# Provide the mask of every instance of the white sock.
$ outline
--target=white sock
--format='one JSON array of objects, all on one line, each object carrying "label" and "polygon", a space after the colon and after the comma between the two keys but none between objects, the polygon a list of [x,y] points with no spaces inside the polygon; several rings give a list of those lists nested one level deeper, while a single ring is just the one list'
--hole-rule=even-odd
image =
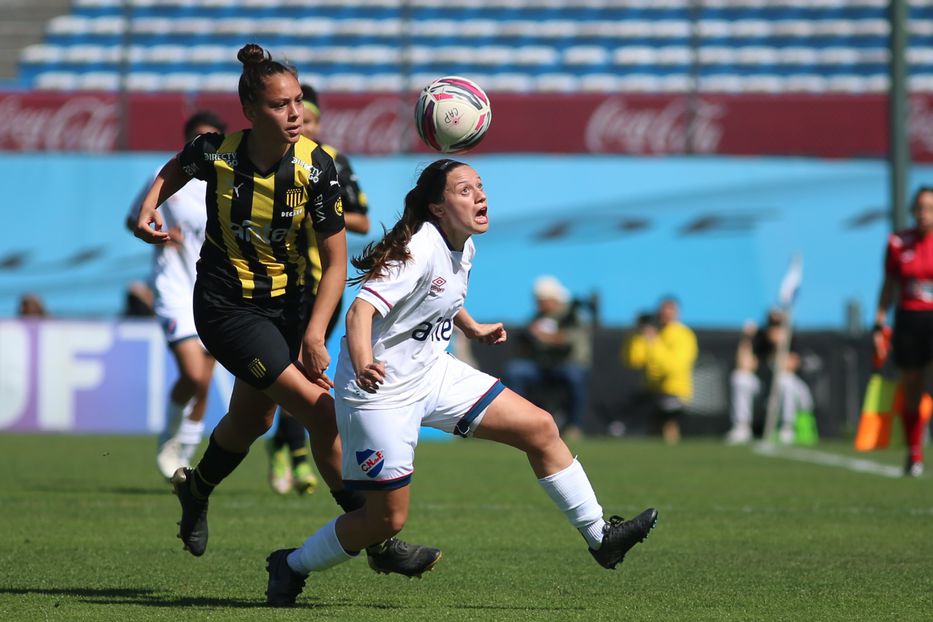
[{"label": "white sock", "polygon": [[572,464],[561,471],[538,480],[550,498],[565,515],[573,526],[579,530],[593,550],[600,548],[602,541],[604,521],[602,509],[581,464],[575,458]]},{"label": "white sock", "polygon": [[302,575],[306,575],[311,572],[324,570],[354,558],[357,555],[350,555],[343,547],[336,536],[335,525],[338,518],[335,518],[307,539],[303,545],[287,556],[287,562],[290,568],[295,572]]},{"label": "white sock", "polygon": [[185,417],[182,421],[177,433],[176,437],[181,444],[186,445],[193,445],[197,446],[201,441],[203,436],[204,426],[203,421],[193,421]]},{"label": "white sock", "polygon": [[163,429],[159,437],[159,442],[164,443],[175,436],[182,422],[186,410],[190,410],[189,405],[191,401],[185,404],[178,404],[169,398],[166,408],[165,420]]}]

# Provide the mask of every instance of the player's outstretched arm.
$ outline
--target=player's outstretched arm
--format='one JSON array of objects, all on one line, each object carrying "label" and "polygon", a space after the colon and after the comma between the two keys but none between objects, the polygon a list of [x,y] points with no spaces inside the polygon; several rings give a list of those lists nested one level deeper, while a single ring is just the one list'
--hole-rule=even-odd
[{"label": "player's outstretched arm", "polygon": [[470,339],[476,340],[489,345],[505,343],[507,340],[507,331],[502,323],[479,323],[474,320],[467,311],[466,308],[462,308],[454,318],[455,325]]},{"label": "player's outstretched arm", "polygon": [[145,242],[152,244],[162,244],[171,240],[168,232],[162,230],[163,220],[157,209],[163,202],[173,195],[189,181],[190,177],[183,170],[177,158],[173,158],[162,169],[153,181],[143,198],[136,224],[134,235]]}]

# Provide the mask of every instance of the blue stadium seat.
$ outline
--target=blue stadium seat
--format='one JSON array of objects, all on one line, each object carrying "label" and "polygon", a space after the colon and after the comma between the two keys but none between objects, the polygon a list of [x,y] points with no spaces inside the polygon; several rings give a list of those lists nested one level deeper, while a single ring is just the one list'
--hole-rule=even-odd
[{"label": "blue stadium seat", "polygon": [[[693,87],[730,92],[881,92],[886,87],[888,25],[885,0],[669,0],[471,0],[455,3],[444,0],[74,0],[71,14],[50,19],[43,43],[29,46],[21,51],[21,80],[25,86],[56,89],[111,84],[122,66],[127,35],[130,39],[127,84],[137,90],[193,90],[188,75],[212,76],[200,88],[222,90],[240,70],[234,55],[246,40],[255,40],[300,67],[308,66],[329,90],[390,90],[427,82],[423,77],[455,72],[487,77],[490,90],[683,92]],[[929,91],[933,79],[933,1],[913,0],[909,6],[911,87]]]}]

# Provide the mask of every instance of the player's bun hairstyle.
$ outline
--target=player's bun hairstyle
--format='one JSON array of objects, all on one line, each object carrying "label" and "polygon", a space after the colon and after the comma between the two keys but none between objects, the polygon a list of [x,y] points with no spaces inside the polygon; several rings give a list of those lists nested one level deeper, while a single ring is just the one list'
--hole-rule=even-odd
[{"label": "player's bun hairstyle", "polygon": [[197,127],[206,125],[217,129],[221,133],[225,133],[226,129],[226,125],[222,119],[212,112],[208,111],[198,111],[189,117],[185,123],[183,129],[186,142],[191,140],[196,136],[192,134]]},{"label": "player's bun hairstyle", "polygon": [[367,245],[359,256],[353,258],[351,263],[361,274],[347,280],[351,284],[360,284],[372,278],[379,278],[385,276],[388,264],[392,262],[406,263],[411,257],[407,247],[413,235],[418,232],[424,223],[435,219],[428,206],[443,201],[443,195],[449,172],[466,164],[452,159],[441,159],[430,164],[421,173],[414,188],[409,191],[405,198],[402,216],[390,231],[386,232],[382,240]]},{"label": "player's bun hairstyle", "polygon": [[297,78],[297,72],[294,67],[272,60],[268,51],[256,44],[250,43],[242,47],[237,54],[237,58],[243,65],[242,73],[239,79],[238,92],[241,104],[245,105],[257,102],[264,91],[266,78],[281,73],[288,73]]}]

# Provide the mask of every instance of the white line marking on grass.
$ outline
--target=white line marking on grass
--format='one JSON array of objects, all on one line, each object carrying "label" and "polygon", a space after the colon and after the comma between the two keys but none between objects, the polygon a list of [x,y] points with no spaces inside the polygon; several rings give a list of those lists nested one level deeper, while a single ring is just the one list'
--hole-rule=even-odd
[{"label": "white line marking on grass", "polygon": [[881,464],[871,460],[856,458],[808,449],[788,447],[779,447],[767,444],[758,444],[753,449],[754,453],[770,457],[781,458],[815,464],[838,467],[857,472],[871,474],[891,478],[899,478],[903,476],[903,470],[895,466]]}]

